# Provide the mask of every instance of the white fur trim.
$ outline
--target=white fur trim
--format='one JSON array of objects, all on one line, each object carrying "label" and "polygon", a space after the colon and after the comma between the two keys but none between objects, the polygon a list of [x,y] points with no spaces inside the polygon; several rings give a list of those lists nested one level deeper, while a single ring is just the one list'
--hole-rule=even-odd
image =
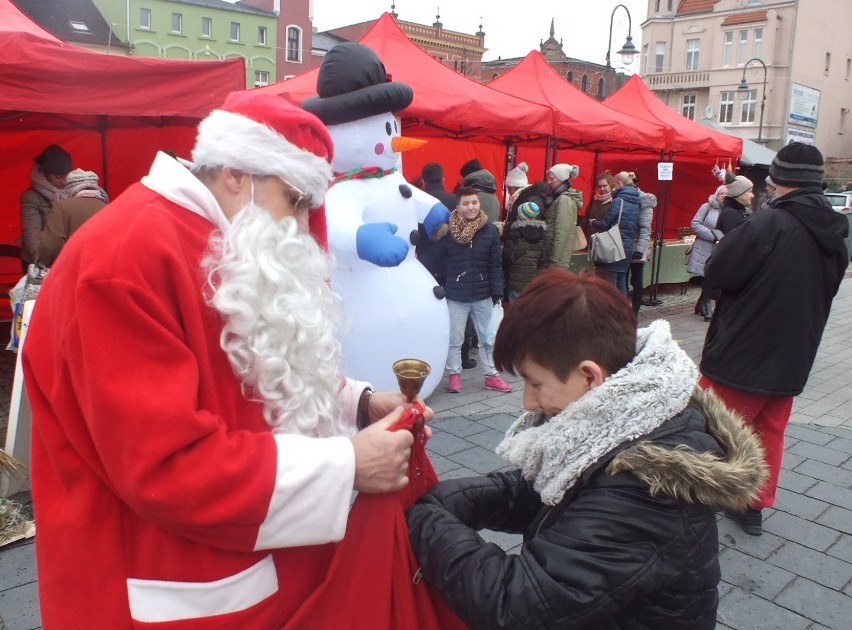
[{"label": "white fur trim", "polygon": [[255,550],[319,544],[340,541],[345,533],[352,491],[354,487],[355,457],[351,440],[344,437],[314,438],[288,434],[274,434],[277,447],[277,463],[276,480],[267,515],[259,529]]},{"label": "white fur trim", "polygon": [[200,123],[195,147],[192,153],[194,165],[212,168],[227,167],[239,169],[251,174],[276,176],[289,182],[310,195],[314,205],[321,205],[332,175],[331,165],[324,159],[289,142],[286,138],[267,126],[240,114],[216,110]]},{"label": "white fur trim", "polygon": [[127,578],[128,599],[131,617],[135,621],[145,623],[162,623],[186,620],[197,620],[246,610],[278,592],[277,572],[272,556],[267,556],[259,562],[235,575],[208,582],[184,582]]}]

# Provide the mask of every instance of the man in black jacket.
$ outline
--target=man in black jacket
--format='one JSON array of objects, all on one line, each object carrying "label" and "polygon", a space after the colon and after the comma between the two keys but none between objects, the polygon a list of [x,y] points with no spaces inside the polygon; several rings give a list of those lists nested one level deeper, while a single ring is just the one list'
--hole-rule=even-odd
[{"label": "man in black jacket", "polygon": [[759,535],[762,531],[762,508],[773,506],[784,447],[784,433],[789,420],[794,397],[804,390],[834,298],[850,258],[844,240],[848,233],[846,217],[834,212],[820,188],[824,177],[823,157],[817,148],[800,143],[791,143],[776,154],[768,173],[777,186],[776,198],[764,209],[745,220],[720,240],[705,268],[705,281],[722,291],[707,334],[700,366],[703,377],[700,386],[712,388],[732,409],[740,413],[758,432],[765,446],[770,475],[757,502],[744,513],[728,513],[748,534]]}]

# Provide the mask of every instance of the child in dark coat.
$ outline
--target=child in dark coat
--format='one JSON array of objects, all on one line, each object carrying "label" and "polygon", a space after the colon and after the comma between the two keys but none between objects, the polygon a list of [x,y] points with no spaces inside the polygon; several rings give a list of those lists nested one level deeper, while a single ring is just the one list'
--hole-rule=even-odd
[{"label": "child in dark coat", "polygon": [[538,273],[541,268],[545,267],[547,261],[545,243],[546,222],[539,219],[540,211],[538,204],[526,201],[517,208],[517,220],[509,225],[504,236],[503,265],[509,301],[513,302],[524,288]]}]

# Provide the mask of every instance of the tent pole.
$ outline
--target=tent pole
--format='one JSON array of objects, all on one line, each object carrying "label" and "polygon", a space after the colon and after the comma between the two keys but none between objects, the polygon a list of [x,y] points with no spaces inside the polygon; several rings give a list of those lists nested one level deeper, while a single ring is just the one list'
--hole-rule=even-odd
[{"label": "tent pole", "polygon": [[108,183],[109,183],[107,167],[108,162],[107,157],[107,133],[108,125],[106,116],[101,116],[99,125],[100,129],[101,147],[101,176],[102,188],[106,191],[108,191]]},{"label": "tent pole", "polygon": [[559,142],[558,138],[554,138],[552,153],[551,163],[550,165],[552,166],[558,163],[558,158]]},{"label": "tent pole", "polygon": [[546,174],[549,167],[548,161],[550,156],[552,136],[547,136],[546,141],[545,153],[544,168],[544,172],[542,176],[542,180],[546,179]]}]

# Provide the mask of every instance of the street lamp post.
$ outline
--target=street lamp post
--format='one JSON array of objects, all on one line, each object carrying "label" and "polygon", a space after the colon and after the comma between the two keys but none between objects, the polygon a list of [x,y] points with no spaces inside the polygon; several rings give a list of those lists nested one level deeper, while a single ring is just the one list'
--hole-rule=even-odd
[{"label": "street lamp post", "polygon": [[751,62],[758,62],[763,68],[764,73],[762,85],[762,97],[760,105],[759,126],[757,143],[763,144],[762,133],[766,95],[767,73],[767,65],[759,58],[752,58],[746,62],[743,68],[743,73],[740,85],[738,86],[738,90],[742,92],[747,92],[750,88],[746,80],[746,70]]},{"label": "street lamp post", "polygon": [[630,65],[636,52],[636,48],[632,41],[631,30],[632,32],[632,23],[630,13],[626,6],[622,4],[618,4],[612,11],[610,23],[608,47],[606,55],[606,66],[608,70],[612,68],[610,62],[612,33],[614,16],[616,11],[620,6],[627,13],[628,21],[628,34],[625,43],[617,53],[622,56],[622,61],[624,65]]}]

